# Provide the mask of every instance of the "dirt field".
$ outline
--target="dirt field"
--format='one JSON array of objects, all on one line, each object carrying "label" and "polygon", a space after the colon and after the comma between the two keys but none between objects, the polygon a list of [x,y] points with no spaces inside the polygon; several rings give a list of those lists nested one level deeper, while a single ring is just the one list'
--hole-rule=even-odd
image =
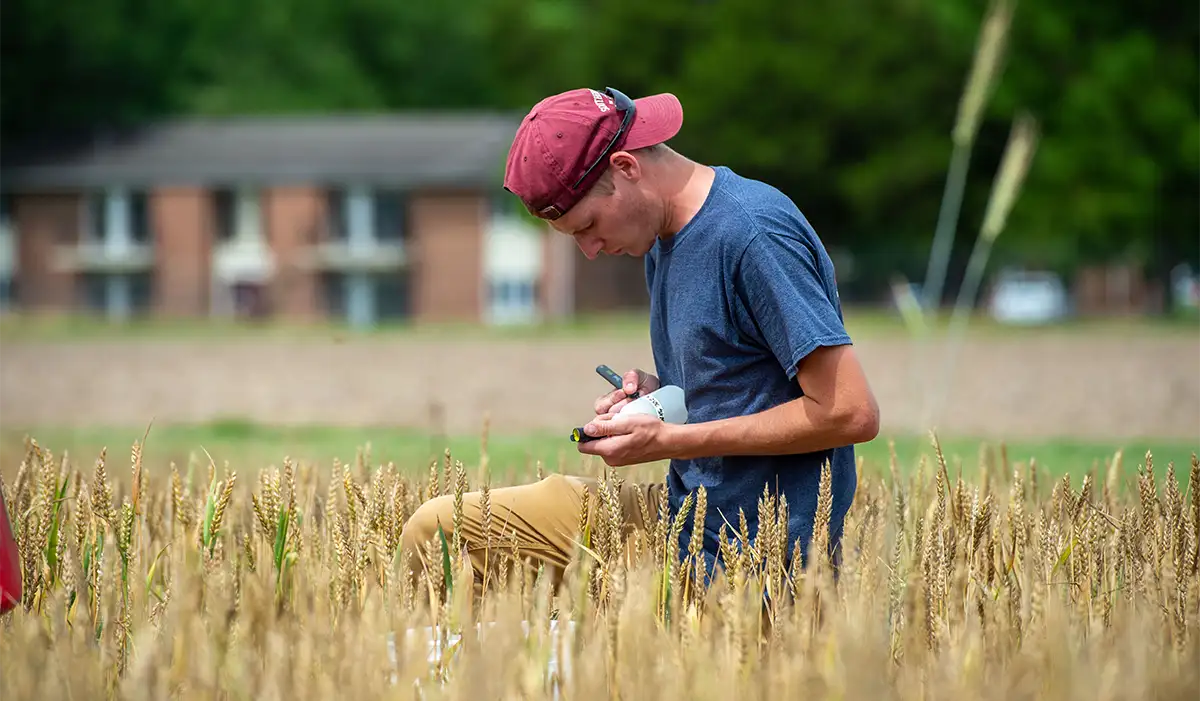
[{"label": "dirt field", "polygon": [[[606,387],[592,370],[600,361],[618,369],[652,366],[648,347],[638,340],[532,340],[488,341],[377,338],[342,342],[245,339],[198,343],[158,340],[0,343],[0,420],[8,427],[88,425],[143,426],[153,418],[157,424],[242,417],[263,422],[432,426],[440,404],[445,430],[468,433],[479,431],[484,413],[491,412],[493,431],[559,430],[588,416],[593,398]],[[971,340],[958,361],[957,382],[938,421],[939,431],[980,437],[1193,438],[1200,436],[1200,343],[1183,335],[1164,337],[1055,335],[1033,338]],[[860,341],[858,348],[881,404],[886,432],[920,430],[920,403],[912,393],[908,343],[881,338]]]}]

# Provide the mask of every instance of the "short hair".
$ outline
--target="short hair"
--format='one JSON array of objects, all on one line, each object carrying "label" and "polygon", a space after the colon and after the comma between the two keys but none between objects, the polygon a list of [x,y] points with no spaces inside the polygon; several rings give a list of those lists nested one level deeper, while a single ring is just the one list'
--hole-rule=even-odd
[{"label": "short hair", "polygon": [[[615,191],[615,187],[611,170],[606,169],[598,179],[591,189],[595,194],[603,196],[611,195]],[[642,148],[630,150],[629,152],[639,158],[654,159],[659,157],[669,150],[665,143],[657,143]]]}]

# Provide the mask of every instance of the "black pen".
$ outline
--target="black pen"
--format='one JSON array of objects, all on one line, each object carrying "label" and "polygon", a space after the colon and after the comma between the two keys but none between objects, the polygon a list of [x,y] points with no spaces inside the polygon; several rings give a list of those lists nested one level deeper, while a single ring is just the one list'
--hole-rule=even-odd
[{"label": "black pen", "polygon": [[[616,389],[622,389],[622,378],[608,366],[603,364],[596,367],[596,372],[607,381]],[[577,443],[593,441],[602,438],[587,435],[581,426],[573,429],[571,435],[571,441]],[[637,399],[641,394],[635,390],[633,394],[627,395],[630,400]]]},{"label": "black pen", "polygon": [[[600,365],[596,367],[596,372],[610,383],[616,389],[622,389],[622,378],[610,368],[606,365]],[[635,390],[633,394],[627,395],[630,400],[637,399],[641,394]]]}]

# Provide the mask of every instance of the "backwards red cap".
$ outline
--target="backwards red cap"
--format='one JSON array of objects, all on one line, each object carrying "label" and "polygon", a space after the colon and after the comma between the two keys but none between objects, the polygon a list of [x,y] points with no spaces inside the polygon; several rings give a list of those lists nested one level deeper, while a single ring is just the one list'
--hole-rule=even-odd
[{"label": "backwards red cap", "polygon": [[675,136],[682,126],[683,114],[679,100],[668,92],[632,100],[617,90],[609,88],[604,93],[588,88],[579,88],[546,98],[536,104],[521,122],[509,151],[503,187],[519,197],[528,209],[539,217],[551,220],[561,217],[584,196],[606,169],[609,155],[619,150],[633,150],[664,142]]}]

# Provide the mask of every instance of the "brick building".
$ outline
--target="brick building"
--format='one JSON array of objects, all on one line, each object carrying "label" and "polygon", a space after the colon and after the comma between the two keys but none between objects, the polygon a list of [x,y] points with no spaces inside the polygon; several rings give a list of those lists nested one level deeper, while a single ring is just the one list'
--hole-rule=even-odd
[{"label": "brick building", "polygon": [[0,305],[22,311],[89,311],[117,318],[143,314],[180,317],[249,315],[302,320],[335,317],[361,326],[392,319],[519,322],[644,304],[645,290],[639,258],[584,260],[572,241],[519,214],[515,199],[500,187],[504,158],[518,119],[503,115],[384,115],[183,120],[86,138],[58,135],[6,148],[0,179]]}]

